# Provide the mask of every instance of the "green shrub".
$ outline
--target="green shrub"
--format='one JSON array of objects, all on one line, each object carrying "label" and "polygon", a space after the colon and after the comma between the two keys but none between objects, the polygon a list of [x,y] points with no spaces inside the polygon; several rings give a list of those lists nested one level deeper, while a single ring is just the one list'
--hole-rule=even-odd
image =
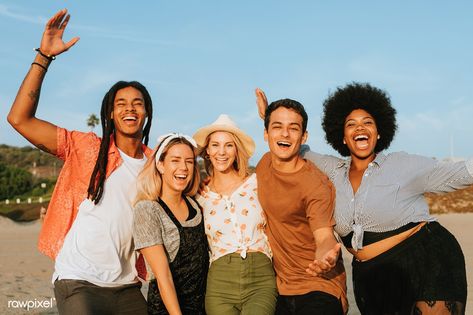
[{"label": "green shrub", "polygon": [[4,199],[11,198],[15,196],[19,195],[31,190],[32,186],[32,174],[25,170],[19,168],[13,167],[0,163],[0,199]]}]

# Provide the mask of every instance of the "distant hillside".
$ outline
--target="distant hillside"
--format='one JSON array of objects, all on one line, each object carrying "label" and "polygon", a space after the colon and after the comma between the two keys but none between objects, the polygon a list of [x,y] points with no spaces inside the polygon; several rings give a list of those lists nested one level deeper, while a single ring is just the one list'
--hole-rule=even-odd
[{"label": "distant hillside", "polygon": [[20,147],[9,146],[4,144],[0,144],[0,163],[11,166],[28,170],[34,177],[47,178],[56,178],[64,162],[50,154],[44,152],[36,148],[30,146]]},{"label": "distant hillside", "polygon": [[[25,169],[33,175],[32,190],[30,195],[39,196],[44,191],[37,186],[41,182],[45,182],[48,184],[47,195],[50,195],[55,181],[63,164],[63,162],[57,158],[36,148],[30,146],[20,147],[9,146],[4,144],[0,144],[0,164],[11,166],[18,168]],[[473,186],[469,188],[451,193],[442,195],[425,194],[432,214],[452,212],[473,212]],[[206,177],[205,172],[201,171],[204,179]],[[199,165],[203,162],[199,160]]]},{"label": "distant hillside", "polygon": [[473,186],[465,189],[441,195],[430,194],[426,194],[426,198],[429,204],[430,209],[433,214],[453,212],[457,212],[461,213],[466,212],[473,212]]},{"label": "distant hillside", "polygon": [[40,218],[40,213],[41,207],[47,208],[49,203],[50,202],[45,202],[41,204],[35,203],[29,204],[25,203],[21,204],[12,204],[8,209],[4,206],[0,206],[0,217],[6,217],[14,221],[19,222],[27,222],[36,220]]}]

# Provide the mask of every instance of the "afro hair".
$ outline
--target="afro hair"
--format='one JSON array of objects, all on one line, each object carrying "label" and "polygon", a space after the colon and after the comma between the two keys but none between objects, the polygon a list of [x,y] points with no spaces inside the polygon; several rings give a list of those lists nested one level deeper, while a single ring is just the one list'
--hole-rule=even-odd
[{"label": "afro hair", "polygon": [[367,83],[359,83],[353,82],[344,87],[340,87],[323,102],[323,110],[322,126],[325,132],[326,141],[337,151],[343,156],[349,156],[350,152],[347,146],[343,144],[345,118],[354,110],[359,109],[364,110],[374,117],[378,132],[381,137],[377,142],[375,149],[375,154],[389,147],[393,139],[397,129],[396,118],[396,110],[392,107],[390,99],[386,92]]}]

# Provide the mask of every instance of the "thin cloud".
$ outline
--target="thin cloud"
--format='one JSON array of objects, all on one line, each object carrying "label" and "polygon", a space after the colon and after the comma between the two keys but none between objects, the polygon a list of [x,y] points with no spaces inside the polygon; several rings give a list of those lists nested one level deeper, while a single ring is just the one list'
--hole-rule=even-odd
[{"label": "thin cloud", "polygon": [[447,132],[452,130],[463,131],[470,131],[473,129],[469,118],[473,116],[473,106],[466,104],[455,106],[451,104],[445,108],[448,110],[419,112],[413,115],[408,116],[404,115],[399,116],[400,129],[404,131],[415,132],[426,131],[439,133],[442,132]]},{"label": "thin cloud", "polygon": [[79,81],[72,82],[68,82],[62,86],[60,90],[55,94],[61,98],[79,97],[82,95],[88,94],[94,91],[101,90],[105,93],[109,86],[115,82],[116,78],[120,76],[118,73],[107,72],[98,70],[93,70],[84,74]]},{"label": "thin cloud", "polygon": [[349,63],[348,67],[356,76],[384,82],[392,82],[396,83],[400,86],[409,86],[418,85],[418,82],[423,82],[424,84],[417,87],[430,90],[439,85],[439,78],[428,69],[422,68],[413,68],[410,64],[409,68],[397,63],[392,57],[388,55],[384,57],[375,55],[365,55],[362,57],[360,56]]},{"label": "thin cloud", "polygon": [[[156,44],[166,46],[177,46],[177,42],[165,41],[156,40],[147,38],[141,38],[137,37],[132,34],[126,35],[121,34],[123,33],[114,33],[106,31],[95,30],[90,36],[101,38],[113,39],[130,42],[136,43],[147,44]],[[76,27],[76,29],[91,30],[91,28],[81,27]]]},{"label": "thin cloud", "polygon": [[253,107],[252,110],[249,110],[242,115],[239,116],[238,119],[242,124],[246,124],[246,125],[260,122],[260,118],[256,108],[256,105],[254,109]]},{"label": "thin cloud", "polygon": [[[13,10],[5,5],[0,5],[0,16],[4,16],[18,21],[31,23],[36,24],[45,25],[48,20],[48,18],[41,16],[32,16],[13,12]],[[86,31],[89,32],[98,32],[105,33],[105,30],[96,27],[90,26],[79,25],[71,23],[67,27],[71,29]]]},{"label": "thin cloud", "polygon": [[0,4],[0,15],[3,16],[7,17],[20,21],[36,24],[40,24],[44,25],[47,21],[48,19],[44,17],[40,16],[30,16],[17,13],[11,11],[9,7]]},{"label": "thin cloud", "polygon": [[[177,42],[169,41],[165,41],[147,38],[141,38],[129,33],[128,34],[121,32],[115,32],[105,29],[97,27],[77,24],[71,22],[68,26],[69,29],[84,32],[86,32],[88,36],[108,39],[112,39],[136,43],[149,44],[156,44],[166,46],[172,46],[177,45]],[[49,18],[42,16],[35,16],[27,15],[15,12],[12,9],[5,5],[0,5],[0,16],[7,17],[18,21],[25,22],[37,25],[45,25]]]}]

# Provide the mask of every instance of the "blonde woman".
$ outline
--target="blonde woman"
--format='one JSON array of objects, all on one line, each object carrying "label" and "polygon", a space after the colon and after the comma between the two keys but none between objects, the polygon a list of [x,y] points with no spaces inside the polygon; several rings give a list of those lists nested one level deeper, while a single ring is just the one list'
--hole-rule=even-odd
[{"label": "blonde woman", "polygon": [[205,301],[206,312],[210,315],[231,314],[273,314],[277,297],[275,278],[271,260],[272,256],[268,240],[264,232],[266,221],[263,211],[258,201],[256,174],[249,175],[248,166],[248,159],[253,154],[255,147],[254,141],[236,126],[234,122],[226,115],[220,115],[215,122],[200,129],[193,135],[201,150],[200,154],[204,159],[204,165],[210,179],[198,199],[204,213],[205,231],[210,247],[210,263]]},{"label": "blonde woman", "polygon": [[200,177],[196,162],[195,150],[197,146],[191,137],[173,133],[162,137],[151,159],[149,159],[138,178],[138,193],[135,201],[133,231],[135,246],[144,256],[154,275],[154,279],[150,281],[148,295],[148,314],[204,314],[204,306],[205,284],[208,267],[208,248],[205,238],[202,216],[200,209],[196,202],[191,198],[197,191]]}]

